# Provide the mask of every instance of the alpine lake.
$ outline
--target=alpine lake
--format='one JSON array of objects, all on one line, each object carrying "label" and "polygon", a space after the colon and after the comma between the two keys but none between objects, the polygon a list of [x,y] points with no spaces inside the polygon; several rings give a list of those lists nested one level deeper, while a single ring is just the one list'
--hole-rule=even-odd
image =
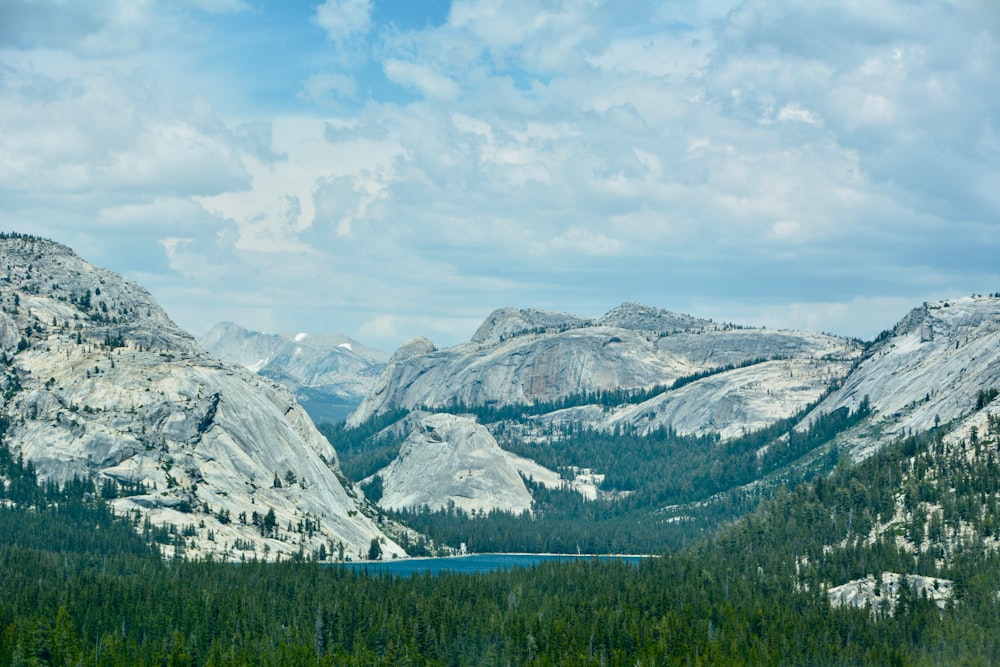
[{"label": "alpine lake", "polygon": [[430,558],[414,558],[380,561],[362,561],[338,563],[334,567],[343,567],[374,574],[385,574],[405,577],[417,574],[477,574],[519,568],[529,568],[543,563],[575,560],[580,559],[613,559],[637,565],[640,561],[651,556],[639,555],[589,555],[553,554],[496,553]]}]

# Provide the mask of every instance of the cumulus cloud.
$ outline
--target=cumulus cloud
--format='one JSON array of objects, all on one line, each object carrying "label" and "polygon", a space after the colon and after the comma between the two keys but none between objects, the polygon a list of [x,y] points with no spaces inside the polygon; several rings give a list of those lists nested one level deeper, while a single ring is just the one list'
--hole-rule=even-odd
[{"label": "cumulus cloud", "polygon": [[0,123],[5,131],[0,136],[0,183],[5,190],[30,196],[102,191],[117,197],[130,193],[165,194],[208,194],[243,187],[247,179],[228,136],[196,98],[179,105],[178,100],[159,97],[151,84],[152,72],[129,76],[106,72],[93,72],[74,79],[57,79],[29,71],[8,70],[4,89],[0,91]]},{"label": "cumulus cloud", "polygon": [[387,77],[398,84],[415,89],[425,97],[440,101],[449,101],[458,96],[460,89],[456,82],[451,79],[436,72],[431,68],[423,64],[395,59],[388,59],[384,64],[384,70]]},{"label": "cumulus cloud", "polygon": [[21,48],[45,48],[66,49],[88,57],[139,51],[145,44],[144,36],[152,27],[149,1],[130,2],[126,0],[98,0],[82,3],[66,3],[55,0],[8,0],[0,5],[0,45]]},{"label": "cumulus cloud", "polygon": [[[954,2],[796,2],[602,3],[454,0],[445,22],[396,21],[366,0],[330,0],[296,15],[303,29],[248,65],[206,74],[182,60],[165,35],[212,33],[200,11],[241,9],[227,0],[199,2],[196,15],[162,4],[101,1],[66,10],[73,20],[57,18],[54,3],[2,4],[13,21],[0,23],[0,181],[7,205],[0,221],[62,219],[61,235],[89,215],[92,229],[153,228],[160,272],[147,277],[193,322],[224,313],[262,330],[341,328],[388,347],[421,332],[446,345],[468,337],[477,319],[499,305],[550,307],[594,316],[629,298],[707,316],[864,334],[881,312],[942,293],[997,290],[997,179],[1000,21],[988,5]],[[231,95],[233,75],[249,90],[237,103]],[[111,35],[132,30],[118,51],[110,49]],[[99,250],[95,235],[66,237]],[[170,218],[184,221],[173,234],[162,231]],[[325,289],[305,295],[302,278]],[[222,51],[240,38],[219,34]],[[239,15],[251,23],[264,9]]]},{"label": "cumulus cloud", "polygon": [[335,41],[342,41],[366,33],[370,28],[371,14],[372,8],[369,0],[327,0],[316,7],[314,19],[318,25],[324,29],[329,39]]}]

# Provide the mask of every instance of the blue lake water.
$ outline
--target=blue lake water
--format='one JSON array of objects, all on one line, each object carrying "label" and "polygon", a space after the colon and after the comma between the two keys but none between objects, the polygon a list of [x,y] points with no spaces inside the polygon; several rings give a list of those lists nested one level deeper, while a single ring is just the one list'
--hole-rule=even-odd
[{"label": "blue lake water", "polygon": [[546,562],[575,560],[585,558],[614,559],[636,564],[646,556],[589,556],[542,554],[514,554],[498,553],[436,558],[418,558],[372,562],[338,563],[336,567],[346,567],[360,571],[407,576],[418,573],[427,573],[438,574],[444,572],[467,574],[483,573],[516,568],[527,568]]}]

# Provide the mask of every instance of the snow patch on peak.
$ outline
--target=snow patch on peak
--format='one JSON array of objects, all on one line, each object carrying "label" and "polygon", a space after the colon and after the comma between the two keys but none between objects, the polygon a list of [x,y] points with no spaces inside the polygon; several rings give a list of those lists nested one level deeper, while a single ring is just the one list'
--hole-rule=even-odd
[{"label": "snow patch on peak", "polygon": [[270,358],[262,358],[257,361],[247,366],[248,369],[255,373],[259,372],[263,368],[267,366],[270,361]]},{"label": "snow patch on peak", "polygon": [[300,342],[307,338],[310,335],[307,333],[299,333],[294,336],[294,341],[296,342]]},{"label": "snow patch on peak", "polygon": [[345,349],[349,351],[353,351],[353,348],[351,343],[342,343],[337,346],[341,348]]}]

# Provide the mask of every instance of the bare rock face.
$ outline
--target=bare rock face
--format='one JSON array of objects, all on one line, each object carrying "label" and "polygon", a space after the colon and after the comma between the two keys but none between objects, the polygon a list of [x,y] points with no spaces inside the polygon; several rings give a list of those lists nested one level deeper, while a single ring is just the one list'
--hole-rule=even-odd
[{"label": "bare rock face", "polygon": [[627,302],[613,309],[599,319],[598,324],[604,326],[642,331],[659,332],[664,334],[713,329],[713,325],[711,321],[669,311],[632,302]]},{"label": "bare rock face", "polygon": [[599,421],[598,427],[607,431],[626,425],[642,435],[660,428],[671,428],[681,434],[705,435],[715,433],[725,440],[768,427],[779,420],[796,414],[820,398],[833,382],[845,376],[851,367],[850,355],[835,359],[792,358],[764,362],[713,375],[635,405],[626,405]]},{"label": "bare rock face", "polygon": [[468,513],[502,509],[516,514],[531,509],[532,498],[521,475],[549,485],[560,485],[558,474],[501,449],[487,429],[468,417],[445,414],[426,414],[416,421],[396,460],[376,474],[382,478],[384,492],[378,505],[393,509],[411,509],[427,505],[432,511],[453,506]]},{"label": "bare rock face", "polygon": [[553,333],[593,325],[591,320],[566,313],[555,312],[536,309],[517,309],[505,307],[493,312],[476,331],[471,340],[477,343],[499,343],[515,337],[533,333]]},{"label": "bare rock face", "polygon": [[113,501],[120,511],[137,511],[156,525],[173,525],[182,536],[167,546],[167,552],[233,560],[322,553],[355,558],[367,552],[373,538],[382,541],[385,554],[405,555],[401,548],[385,537],[369,517],[373,512],[351,485],[343,486],[335,452],[287,390],[238,366],[222,363],[206,354],[192,337],[175,326],[143,288],[113,273],[91,266],[64,246],[42,239],[0,237],[0,343],[4,362],[0,367],[0,381],[6,393],[0,411],[10,422],[4,444],[34,463],[42,478],[63,481],[77,475],[141,490]]},{"label": "bare rock face", "polygon": [[[930,302],[915,309],[869,351],[839,389],[816,408],[817,412],[829,412],[843,406],[855,409],[867,395],[883,436],[892,436],[908,430],[924,430],[966,414],[975,409],[980,391],[991,388],[1000,389],[1000,299],[989,297],[965,297],[946,301]],[[861,450],[872,451],[872,443],[858,443]]]},{"label": "bare rock face", "polygon": [[892,615],[896,608],[905,589],[912,600],[926,596],[940,609],[945,609],[953,596],[953,581],[944,579],[917,575],[906,575],[890,572],[885,572],[876,577],[872,575],[831,588],[827,590],[828,599],[833,607],[852,607],[862,609],[869,608],[874,615]]},{"label": "bare rock face", "polygon": [[[860,343],[829,335],[733,327],[636,304],[623,304],[596,321],[560,313],[506,308],[493,312],[469,343],[437,351],[429,342],[408,344],[394,355],[382,377],[347,422],[354,427],[373,416],[397,409],[433,409],[454,405],[529,405],[587,392],[646,389],[669,385],[679,378],[734,367],[709,382],[699,383],[700,389],[710,388],[714,406],[695,389],[597,418],[580,425],[592,427],[629,423],[645,428],[672,425],[683,431],[713,431],[727,434],[767,425],[793,414],[821,396],[829,384],[843,378],[861,352]],[[757,371],[736,372],[742,364],[761,363]],[[761,384],[778,379],[774,392]]]},{"label": "bare rock face", "polygon": [[342,421],[358,406],[385,368],[389,355],[367,347],[341,334],[317,335],[304,333],[286,334],[266,334],[248,330],[233,323],[219,323],[198,341],[210,353],[224,361],[239,364],[288,388],[316,423]]}]

